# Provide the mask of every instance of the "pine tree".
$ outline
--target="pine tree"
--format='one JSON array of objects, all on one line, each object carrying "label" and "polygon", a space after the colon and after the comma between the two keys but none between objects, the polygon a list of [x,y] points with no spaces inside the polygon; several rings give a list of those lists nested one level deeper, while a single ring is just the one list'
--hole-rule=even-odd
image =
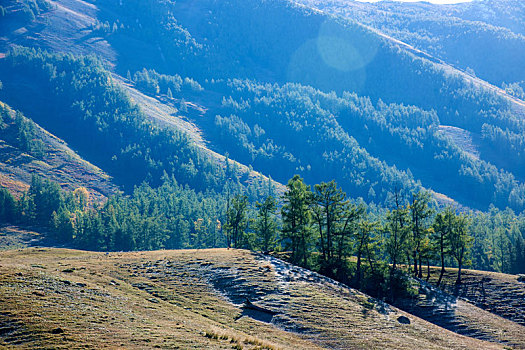
[{"label": "pine tree", "polygon": [[60,208],[58,212],[52,212],[52,225],[54,229],[54,238],[60,243],[64,243],[71,242],[73,238],[74,232],[74,228],[72,219],[70,214],[65,208]]},{"label": "pine tree", "polygon": [[291,251],[291,255],[290,260],[294,263],[307,268],[312,236],[310,206],[312,195],[310,189],[299,175],[296,175],[288,181],[287,190],[283,197],[284,204],[281,209],[282,218],[283,224],[281,240],[285,246],[286,249]]},{"label": "pine tree", "polygon": [[356,288],[360,288],[361,284],[362,266],[362,259],[363,257],[367,259],[372,273],[375,274],[374,263],[374,250],[377,243],[376,233],[381,229],[380,223],[376,221],[362,220],[359,224],[359,228],[356,232],[356,236],[355,240],[357,261],[356,266],[356,270],[354,278]]},{"label": "pine tree", "polygon": [[318,232],[321,257],[321,264],[323,272],[335,278],[335,270],[341,268],[335,258],[337,248],[336,247],[337,223],[344,219],[345,207],[348,203],[346,200],[346,196],[342,189],[338,188],[334,180],[328,183],[322,183],[315,186],[313,214]]},{"label": "pine tree", "polygon": [[414,266],[414,275],[422,279],[422,253],[421,255],[422,244],[431,232],[430,225],[430,219],[433,214],[433,210],[429,206],[431,196],[429,192],[421,191],[412,195],[412,200],[409,207],[411,216],[411,247]]},{"label": "pine tree", "polygon": [[236,195],[229,204],[226,217],[226,222],[224,226],[226,233],[228,247],[239,248],[244,244],[244,239],[245,231],[248,225],[247,210],[248,201],[246,195]]},{"label": "pine tree", "polygon": [[180,100],[179,109],[180,111],[186,113],[188,112],[188,107],[187,109],[186,101],[183,99]]},{"label": "pine tree", "polygon": [[439,277],[437,282],[437,286],[440,286],[444,273],[446,272],[445,267],[445,260],[447,256],[450,252],[449,241],[449,237],[451,233],[454,228],[455,222],[457,220],[456,215],[450,206],[443,211],[437,214],[434,220],[433,227],[433,231],[432,240],[433,244],[436,248],[438,250],[441,264],[441,268]]},{"label": "pine tree", "polygon": [[7,189],[1,188],[0,191],[0,224],[5,223],[14,223],[15,219],[16,207],[16,203],[14,198]]},{"label": "pine tree", "polygon": [[257,236],[258,246],[263,251],[267,251],[271,250],[275,248],[276,240],[277,223],[275,218],[276,204],[275,200],[272,196],[268,196],[262,203],[257,202],[256,206],[258,210],[257,217],[255,224],[255,228]]},{"label": "pine tree", "polygon": [[448,236],[448,243],[450,246],[450,251],[452,256],[456,261],[458,265],[458,273],[456,281],[456,284],[461,284],[461,275],[463,266],[470,262],[466,259],[468,259],[470,253],[470,249],[472,245],[472,238],[470,235],[468,230],[469,226],[469,220],[467,216],[462,214],[457,216],[454,222],[453,228]]},{"label": "pine tree", "polygon": [[387,234],[386,243],[386,252],[390,258],[391,268],[390,275],[392,278],[399,262],[401,261],[403,253],[406,251],[410,232],[410,226],[409,209],[406,207],[401,205],[398,193],[395,193],[395,209],[387,213],[386,220],[385,230]]}]

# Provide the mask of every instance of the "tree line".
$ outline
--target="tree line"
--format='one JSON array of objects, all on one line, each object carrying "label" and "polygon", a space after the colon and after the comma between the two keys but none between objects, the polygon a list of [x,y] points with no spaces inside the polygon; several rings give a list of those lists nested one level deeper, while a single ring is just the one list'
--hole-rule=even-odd
[{"label": "tree line", "polygon": [[488,213],[462,213],[451,207],[437,208],[428,192],[420,191],[404,196],[399,192],[390,195],[390,209],[375,210],[361,202],[349,199],[335,181],[325,182],[310,187],[297,175],[290,179],[282,196],[276,196],[269,183],[267,197],[253,204],[245,194],[221,193],[199,193],[178,184],[174,178],[165,175],[161,186],[153,188],[146,184],[136,187],[131,195],[116,194],[103,203],[91,203],[89,192],[84,188],[66,192],[56,183],[34,176],[29,190],[16,199],[5,189],[0,190],[0,223],[42,227],[48,231],[47,237],[53,244],[63,244],[84,249],[108,251],[227,247],[280,252],[292,263],[312,269],[375,295],[391,296],[392,291],[407,290],[405,272],[419,278],[429,278],[431,265],[441,266],[439,286],[446,266],[458,267],[457,283],[461,283],[461,271],[466,266],[510,273],[523,273],[525,266],[525,215],[516,216],[509,210],[501,212],[494,208]]},{"label": "tree line", "polygon": [[[492,206],[491,213],[475,213],[461,212],[450,206],[438,208],[433,201],[430,193],[425,191],[412,192],[409,196],[402,196],[400,191],[390,194],[390,209],[373,212],[365,205],[348,199],[346,193],[333,181],[316,184],[312,189],[297,175],[288,181],[286,191],[280,199],[282,203],[279,209],[273,196],[269,196],[262,202],[256,202],[256,215],[250,230],[248,202],[245,196],[239,195],[233,198],[227,209],[225,228],[228,246],[264,250],[285,250],[292,263],[319,271],[323,274],[373,294],[392,297],[392,293],[406,288],[400,268],[416,277],[430,279],[430,265],[437,265],[441,267],[437,284],[440,285],[447,265],[458,268],[456,284],[461,284],[462,269],[467,266],[511,273],[525,273],[525,218],[523,214],[518,217],[509,209],[502,213]],[[497,222],[492,227],[496,232],[479,231],[488,217]],[[479,261],[489,256],[492,263],[480,265]],[[491,257],[499,249],[500,255]],[[497,221],[503,217],[505,221]]]},{"label": "tree line", "polygon": [[102,203],[94,202],[87,188],[80,187],[72,191],[62,190],[57,183],[34,176],[29,189],[18,198],[13,197],[4,187],[0,192],[0,223],[35,227],[46,232],[46,238],[50,244],[66,245],[82,249],[102,251],[123,251],[220,247],[226,245],[221,223],[226,206],[223,195],[214,192],[198,193],[180,184],[172,177],[164,175],[162,185],[156,188],[143,184],[135,188],[131,195],[115,194]]}]

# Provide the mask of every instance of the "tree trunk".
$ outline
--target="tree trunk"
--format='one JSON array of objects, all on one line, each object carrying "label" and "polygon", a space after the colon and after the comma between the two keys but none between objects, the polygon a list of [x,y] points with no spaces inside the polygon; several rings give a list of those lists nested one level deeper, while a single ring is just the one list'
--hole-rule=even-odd
[{"label": "tree trunk", "polygon": [[393,288],[394,282],[394,274],[396,270],[396,255],[394,254],[392,266],[390,272],[389,280],[390,288],[391,300],[394,301],[394,292]]},{"label": "tree trunk", "polygon": [[458,273],[457,277],[456,284],[457,285],[461,284],[461,280],[462,264],[462,260],[461,258],[458,262]]},{"label": "tree trunk", "polygon": [[327,260],[327,256],[326,252],[325,239],[323,233],[322,223],[321,219],[318,219],[317,222],[318,222],[320,239],[321,246],[321,250],[322,258],[326,263]]},{"label": "tree trunk", "polygon": [[308,263],[307,258],[308,260],[307,252],[306,241],[303,233],[301,241],[302,245],[303,264],[303,267],[307,268],[308,267]]},{"label": "tree trunk", "polygon": [[456,281],[456,285],[462,284],[461,283],[461,278],[462,264],[465,250],[464,246],[463,246],[459,255],[458,262],[458,276]]},{"label": "tree trunk", "polygon": [[428,282],[430,278],[430,259],[427,259],[427,274],[426,281]]},{"label": "tree trunk", "polygon": [[376,273],[375,274],[375,269],[372,261],[370,251],[368,246],[367,249],[367,259],[369,263],[372,274],[375,275]]},{"label": "tree trunk", "polygon": [[439,287],[441,283],[443,276],[445,272],[445,269],[443,265],[440,272],[439,278],[437,282],[437,286]]},{"label": "tree trunk", "polygon": [[357,258],[356,270],[356,274],[355,278],[356,282],[356,289],[359,289],[360,287],[360,279],[361,261],[361,253],[359,250]]},{"label": "tree trunk", "polygon": [[441,269],[438,281],[437,282],[437,286],[439,287],[442,280],[443,276],[445,272],[445,268],[444,251],[444,240],[443,236],[441,236],[440,243],[440,251],[441,265]]},{"label": "tree trunk", "polygon": [[417,278],[418,268],[417,253],[415,249],[413,252],[413,258],[414,268],[413,272],[415,278],[416,276]]},{"label": "tree trunk", "polygon": [[396,270],[396,266],[397,260],[395,254],[393,258],[392,265],[390,275],[392,276],[395,270]]}]

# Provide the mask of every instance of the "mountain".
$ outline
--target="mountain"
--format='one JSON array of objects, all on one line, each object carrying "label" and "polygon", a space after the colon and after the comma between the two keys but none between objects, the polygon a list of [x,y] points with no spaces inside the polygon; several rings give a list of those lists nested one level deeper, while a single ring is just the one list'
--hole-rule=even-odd
[{"label": "mountain", "polygon": [[525,7],[522,2],[514,0],[497,1],[481,0],[466,2],[449,6],[437,5],[426,2],[411,3],[389,2],[366,3],[355,1],[319,1],[303,0],[298,2],[325,12],[354,20],[371,27],[427,53],[440,60],[500,87],[505,83],[510,84],[515,83],[522,88],[525,80],[525,71],[519,59],[525,54],[525,30],[522,19],[525,12]]},{"label": "mountain", "polygon": [[[184,1],[135,4],[112,1],[91,4],[73,0],[56,2],[34,22],[26,22],[23,31],[16,24],[5,37],[7,45],[17,44],[75,53],[92,53],[110,64],[122,77],[156,80],[155,74],[195,80],[203,90],[181,89],[179,84],[171,85],[172,105],[179,109],[182,100],[200,108],[184,116],[201,130],[209,148],[241,162],[282,183],[296,172],[312,183],[335,178],[353,197],[363,197],[365,201],[382,203],[395,188],[415,189],[421,186],[434,191],[437,197],[478,209],[487,209],[490,204],[520,210],[525,208],[524,165],[522,137],[524,102],[492,84],[453,68],[448,57],[436,57],[422,45],[410,47],[388,32],[380,32],[358,16],[347,12],[360,5],[372,12],[371,5],[350,3],[341,17],[335,17],[324,12],[338,14],[336,3],[323,4],[322,12],[303,5],[282,1],[202,1],[197,5]],[[4,74],[4,99],[18,108],[32,108],[11,102],[10,95],[24,96],[10,81],[22,77],[9,77]],[[167,86],[154,81],[151,86],[139,82],[136,87],[155,97],[167,96]],[[508,58],[519,57],[519,52],[500,51]],[[143,68],[150,69],[147,79],[141,73]],[[503,67],[521,67],[510,62]]]}]

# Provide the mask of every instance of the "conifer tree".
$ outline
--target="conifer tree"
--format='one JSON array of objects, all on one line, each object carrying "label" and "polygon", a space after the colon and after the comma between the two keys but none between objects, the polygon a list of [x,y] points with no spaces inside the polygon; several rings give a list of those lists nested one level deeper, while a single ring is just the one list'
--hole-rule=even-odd
[{"label": "conifer tree", "polygon": [[268,251],[275,248],[276,238],[277,224],[275,216],[275,212],[277,207],[275,200],[272,196],[268,196],[262,203],[257,202],[256,206],[258,210],[255,225],[255,231],[256,229],[258,247],[263,251]]},{"label": "conifer tree", "polygon": [[422,256],[421,252],[423,243],[430,233],[430,219],[433,214],[433,210],[429,207],[430,199],[430,193],[428,192],[420,191],[412,195],[412,200],[409,207],[411,219],[411,246],[414,269],[414,276],[422,278]]},{"label": "conifer tree", "polygon": [[356,288],[361,288],[362,263],[362,259],[365,258],[368,260],[369,266],[373,274],[375,274],[374,263],[374,252],[377,241],[376,233],[381,229],[379,222],[367,220],[366,219],[359,222],[359,228],[356,232],[356,248],[355,252],[357,256],[356,270],[354,278]]},{"label": "conifer tree", "polygon": [[386,251],[390,259],[391,269],[390,276],[393,276],[398,264],[401,260],[404,252],[406,251],[410,232],[410,226],[409,209],[405,206],[401,205],[398,193],[395,193],[395,209],[387,213],[385,229],[387,235],[385,245],[386,243]]},{"label": "conifer tree", "polygon": [[454,221],[454,225],[448,237],[448,243],[450,246],[450,251],[452,256],[456,261],[458,265],[458,273],[456,281],[457,285],[461,284],[461,275],[463,266],[469,263],[468,259],[470,254],[470,249],[472,245],[472,238],[469,232],[469,219],[466,215],[460,214],[462,215],[458,215]]},{"label": "conifer tree", "polygon": [[300,176],[296,175],[287,183],[287,190],[283,197],[284,204],[281,210],[283,225],[281,239],[286,249],[291,250],[291,261],[304,267],[308,267],[308,259],[310,252],[311,239],[312,237],[310,204],[312,196],[309,186],[305,184]]},{"label": "conifer tree", "polygon": [[440,259],[441,267],[440,274],[437,282],[437,286],[440,286],[444,273],[446,272],[445,267],[445,260],[447,256],[450,252],[449,242],[449,238],[454,227],[456,219],[456,216],[451,207],[449,205],[444,211],[437,214],[434,220],[433,227],[433,231],[432,240],[434,245],[438,251]]},{"label": "conifer tree", "polygon": [[244,242],[245,231],[248,225],[247,212],[248,199],[246,195],[236,195],[229,204],[229,207],[227,211],[225,227],[228,247],[240,248]]}]

